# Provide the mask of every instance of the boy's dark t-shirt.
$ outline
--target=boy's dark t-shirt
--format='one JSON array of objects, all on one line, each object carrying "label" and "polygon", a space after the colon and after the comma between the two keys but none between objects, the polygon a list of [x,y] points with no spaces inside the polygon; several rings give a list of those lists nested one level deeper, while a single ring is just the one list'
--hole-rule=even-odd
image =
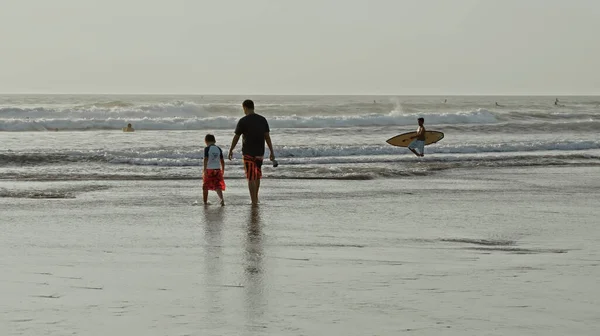
[{"label": "boy's dark t-shirt", "polygon": [[265,133],[271,132],[267,121],[263,116],[253,113],[243,117],[239,120],[234,133],[238,135],[243,135],[242,153],[246,155],[258,157],[264,156],[265,148]]}]

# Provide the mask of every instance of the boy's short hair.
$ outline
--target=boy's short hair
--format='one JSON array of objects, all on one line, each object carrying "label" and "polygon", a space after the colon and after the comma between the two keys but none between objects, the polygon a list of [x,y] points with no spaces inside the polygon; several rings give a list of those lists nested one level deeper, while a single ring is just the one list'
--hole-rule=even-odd
[{"label": "boy's short hair", "polygon": [[424,118],[420,117],[419,119],[418,117],[418,121],[424,122]]},{"label": "boy's short hair", "polygon": [[253,110],[254,108],[254,103],[253,101],[248,99],[249,100],[245,100],[242,105],[243,107]]},{"label": "boy's short hair", "polygon": [[205,141],[208,142],[214,142],[212,143],[216,142],[216,140],[215,136],[211,134],[207,134],[205,137]]}]

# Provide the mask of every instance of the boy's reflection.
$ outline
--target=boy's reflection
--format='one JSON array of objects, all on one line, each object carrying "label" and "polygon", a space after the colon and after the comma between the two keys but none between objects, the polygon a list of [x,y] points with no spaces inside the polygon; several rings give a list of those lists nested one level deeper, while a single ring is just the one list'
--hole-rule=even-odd
[{"label": "boy's reflection", "polygon": [[223,289],[219,287],[223,283],[222,272],[223,264],[222,266],[223,252],[222,230],[224,223],[224,207],[215,207],[213,208],[205,207],[204,211],[205,219],[204,227],[205,229],[205,245],[204,243],[205,251],[205,282],[204,286],[206,290],[206,297],[208,306],[208,310],[211,314],[213,320],[217,320],[215,319],[224,308],[220,293]]}]

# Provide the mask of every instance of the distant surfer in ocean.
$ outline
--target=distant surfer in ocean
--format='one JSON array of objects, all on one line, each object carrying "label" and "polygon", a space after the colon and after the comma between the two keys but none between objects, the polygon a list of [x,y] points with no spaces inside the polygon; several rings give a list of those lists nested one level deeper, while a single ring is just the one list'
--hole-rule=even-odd
[{"label": "distant surfer in ocean", "polygon": [[134,132],[135,130],[133,128],[131,123],[129,123],[128,122],[127,127],[123,128],[123,132]]},{"label": "distant surfer in ocean", "polygon": [[229,161],[233,158],[233,152],[239,140],[240,136],[243,136],[242,149],[244,167],[252,203],[253,206],[258,205],[258,197],[262,172],[262,167],[265,149],[265,141],[268,146],[270,151],[270,160],[273,161],[273,166],[277,167],[272,142],[270,136],[270,129],[266,118],[254,112],[254,102],[251,100],[245,100],[242,105],[245,115],[239,120],[235,130],[235,135],[232,141],[228,156]]},{"label": "distant surfer in ocean", "polygon": [[[426,130],[424,126],[424,118],[418,118],[418,125],[417,134],[411,139],[415,139],[408,145],[409,150],[411,150],[416,156],[420,157],[424,157],[424,149],[426,137]],[[416,151],[418,148],[419,152]]]},{"label": "distant surfer in ocean", "polygon": [[499,104],[498,103],[498,102],[495,102],[495,105],[498,107],[503,107]]},{"label": "distant surfer in ocean", "polygon": [[566,105],[560,104],[560,102],[558,98],[557,99],[556,97],[554,104],[555,106],[559,107],[563,107]]}]

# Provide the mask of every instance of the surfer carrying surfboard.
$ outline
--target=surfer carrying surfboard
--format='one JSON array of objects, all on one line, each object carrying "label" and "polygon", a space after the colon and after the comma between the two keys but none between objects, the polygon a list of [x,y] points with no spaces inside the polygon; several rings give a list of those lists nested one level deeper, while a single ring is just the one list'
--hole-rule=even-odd
[{"label": "surfer carrying surfboard", "polygon": [[[417,130],[417,134],[411,138],[414,140],[407,146],[416,156],[420,157],[424,157],[424,149],[426,137],[426,130],[424,126],[424,118],[418,118],[418,124],[419,126]],[[419,152],[416,151],[418,148]]]}]

